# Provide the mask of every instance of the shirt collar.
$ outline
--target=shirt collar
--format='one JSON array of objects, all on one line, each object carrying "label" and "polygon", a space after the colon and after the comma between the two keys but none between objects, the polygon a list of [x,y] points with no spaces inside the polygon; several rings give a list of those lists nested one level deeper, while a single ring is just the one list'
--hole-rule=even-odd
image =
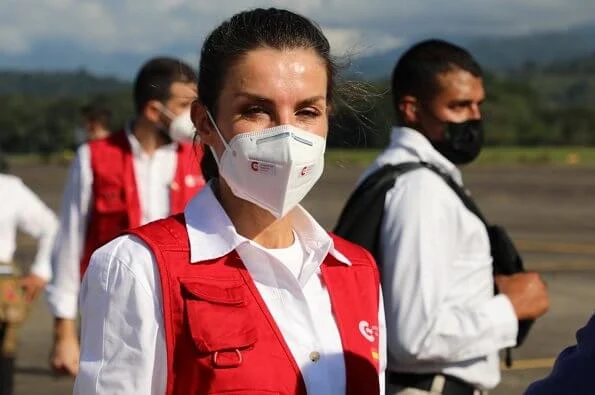
[{"label": "shirt collar", "polygon": [[[191,262],[197,262],[219,258],[226,255],[245,243],[249,243],[249,240],[237,233],[237,231],[213,192],[213,181],[210,181],[202,190],[191,199],[184,211],[190,247],[190,256]],[[351,265],[349,259],[336,249],[330,236],[304,208],[299,205],[287,215],[292,217],[293,227],[307,251],[324,252],[320,257],[321,262],[328,253],[344,265]]]},{"label": "shirt collar", "polygon": [[430,141],[421,133],[414,129],[406,127],[393,127],[391,134],[390,148],[404,148],[420,159],[420,161],[427,162],[437,166],[451,175],[458,181],[461,182],[461,174],[457,167],[450,161],[434,148]]}]

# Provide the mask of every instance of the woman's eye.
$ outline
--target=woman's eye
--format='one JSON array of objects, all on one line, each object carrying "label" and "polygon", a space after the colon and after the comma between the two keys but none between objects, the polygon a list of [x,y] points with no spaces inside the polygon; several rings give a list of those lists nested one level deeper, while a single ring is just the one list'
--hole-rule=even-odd
[{"label": "woman's eye", "polygon": [[264,109],[264,108],[257,106],[251,106],[253,107],[248,107],[245,112],[247,113],[245,114],[259,114],[265,112]]},{"label": "woman's eye", "polygon": [[241,112],[246,116],[253,116],[265,113],[266,112],[264,108],[259,106],[251,106],[246,108]]},{"label": "woman's eye", "polygon": [[297,115],[300,116],[308,117],[312,118],[316,117],[320,115],[320,111],[316,109],[312,108],[307,108],[299,111],[298,111]]}]

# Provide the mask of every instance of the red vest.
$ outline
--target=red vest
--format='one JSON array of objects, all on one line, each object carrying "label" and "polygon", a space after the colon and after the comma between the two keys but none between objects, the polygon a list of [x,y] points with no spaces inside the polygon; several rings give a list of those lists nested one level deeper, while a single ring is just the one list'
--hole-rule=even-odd
[{"label": "red vest", "polygon": [[[190,263],[189,244],[183,213],[130,231],[147,243],[156,258],[160,276],[167,355],[167,395],[233,394],[262,395],[269,394],[306,395],[306,388],[299,369],[281,333],[246,268],[235,251],[219,259],[194,263]],[[336,246],[353,264],[349,267],[328,254],[322,266],[322,276],[330,295],[332,306],[342,341],[346,371],[346,393],[350,395],[373,395],[379,393],[378,329],[379,277],[373,258],[362,248],[332,235]]]},{"label": "red vest", "polygon": [[[138,227],[141,223],[141,209],[135,176],[131,147],[126,133],[122,130],[105,139],[89,142],[90,161],[93,177],[92,198],[84,248],[80,265],[81,279],[85,272],[92,254],[95,250],[128,228]],[[205,183],[200,170],[200,160],[202,156],[202,150],[195,151],[193,145],[189,143],[178,144],[176,173],[170,187],[170,214],[182,212],[186,204],[198,191]]]}]

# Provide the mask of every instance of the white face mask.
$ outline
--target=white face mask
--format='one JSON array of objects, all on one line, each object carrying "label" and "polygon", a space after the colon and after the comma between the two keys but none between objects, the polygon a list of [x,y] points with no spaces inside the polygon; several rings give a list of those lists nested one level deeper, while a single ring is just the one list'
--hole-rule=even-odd
[{"label": "white face mask", "polygon": [[169,126],[168,134],[173,141],[178,142],[188,142],[193,141],[196,130],[193,123],[191,119],[191,114],[189,109],[177,116],[173,114],[166,108],[162,106],[162,112],[172,120]]},{"label": "white face mask", "polygon": [[[281,218],[298,205],[316,183],[322,174],[324,166],[325,139],[312,133],[304,131],[292,125],[282,125],[254,132],[244,133],[235,136],[227,144],[210,113],[207,113],[226,150],[217,161],[220,174],[229,186],[234,195],[257,205],[269,211],[277,218]],[[214,158],[218,157],[212,149]]]}]

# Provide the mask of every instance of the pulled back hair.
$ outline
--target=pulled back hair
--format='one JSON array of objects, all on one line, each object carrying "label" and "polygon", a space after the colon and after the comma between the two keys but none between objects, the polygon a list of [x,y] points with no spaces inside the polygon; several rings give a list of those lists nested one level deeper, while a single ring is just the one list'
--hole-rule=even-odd
[{"label": "pulled back hair", "polygon": [[[303,16],[283,9],[271,8],[265,9],[260,8],[236,14],[211,32],[202,46],[198,79],[198,87],[199,99],[211,113],[213,117],[217,117],[218,99],[229,70],[244,56],[250,51],[261,48],[270,48],[280,50],[303,49],[312,49],[325,62],[327,73],[327,100],[331,105],[334,97],[335,81],[338,67],[331,55],[329,42],[318,25]],[[205,150],[201,166],[205,180],[218,176],[217,165],[209,148]]]},{"label": "pulled back hair", "polygon": [[394,108],[397,112],[397,120],[400,125],[403,120],[399,111],[399,103],[404,96],[410,95],[422,100],[428,100],[440,90],[438,78],[439,75],[455,70],[464,70],[476,77],[482,77],[481,67],[468,51],[463,48],[442,40],[432,39],[417,43],[406,51],[398,61],[393,71],[391,84]]}]

